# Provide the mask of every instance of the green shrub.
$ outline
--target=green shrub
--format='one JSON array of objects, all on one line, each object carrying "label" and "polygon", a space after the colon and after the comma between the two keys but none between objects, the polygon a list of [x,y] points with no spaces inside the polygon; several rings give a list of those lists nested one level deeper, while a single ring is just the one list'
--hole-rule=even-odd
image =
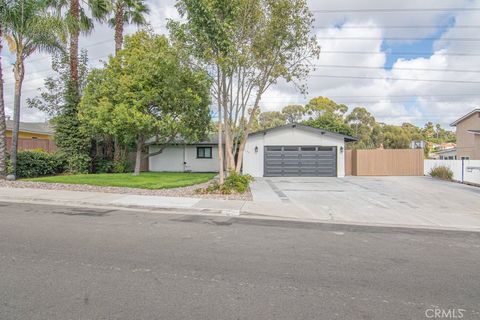
[{"label": "green shrub", "polygon": [[[57,153],[52,154],[36,150],[26,150],[24,151],[19,151],[17,161],[17,178],[26,178],[57,174],[64,172],[66,166],[66,162],[63,156]],[[10,174],[12,170],[11,163],[8,166]]]},{"label": "green shrub", "polygon": [[89,155],[79,153],[77,154],[65,155],[66,159],[66,171],[71,174],[78,174],[89,173],[89,171],[91,164],[91,159]]},{"label": "green shrub", "polygon": [[430,170],[429,175],[433,177],[445,180],[452,180],[453,178],[453,173],[451,169],[449,167],[445,166],[436,166]]},{"label": "green shrub", "polygon": [[131,164],[128,160],[124,159],[126,160],[120,160],[116,161],[113,163],[113,167],[112,169],[114,173],[127,173],[132,172],[132,168]]},{"label": "green shrub", "polygon": [[248,175],[242,175],[235,173],[231,173],[225,180],[223,184],[219,184],[217,181],[213,183],[206,188],[198,190],[198,192],[203,193],[218,193],[225,194],[240,193],[244,193],[248,190],[250,183],[254,180],[252,176]]},{"label": "green shrub", "polygon": [[95,160],[93,166],[93,172],[96,173],[110,173],[114,172],[114,162],[110,160],[102,158]]}]

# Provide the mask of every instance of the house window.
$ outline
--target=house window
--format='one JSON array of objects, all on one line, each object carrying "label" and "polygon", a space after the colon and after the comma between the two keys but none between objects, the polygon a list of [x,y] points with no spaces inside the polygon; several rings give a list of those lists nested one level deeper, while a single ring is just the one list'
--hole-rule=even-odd
[{"label": "house window", "polygon": [[212,147],[197,147],[197,158],[202,159],[211,159],[212,157]]},{"label": "house window", "polygon": [[461,157],[461,160],[470,160],[470,157],[468,156],[464,157]]}]

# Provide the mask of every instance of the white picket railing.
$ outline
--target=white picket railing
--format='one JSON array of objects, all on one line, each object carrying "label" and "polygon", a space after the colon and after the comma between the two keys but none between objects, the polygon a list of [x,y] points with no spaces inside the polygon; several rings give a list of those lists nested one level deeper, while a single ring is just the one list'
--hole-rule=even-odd
[{"label": "white picket railing", "polygon": [[434,168],[438,166],[444,166],[448,167],[452,170],[453,174],[453,179],[457,181],[469,183],[480,184],[480,160],[424,160],[424,174],[429,176],[429,172]]}]

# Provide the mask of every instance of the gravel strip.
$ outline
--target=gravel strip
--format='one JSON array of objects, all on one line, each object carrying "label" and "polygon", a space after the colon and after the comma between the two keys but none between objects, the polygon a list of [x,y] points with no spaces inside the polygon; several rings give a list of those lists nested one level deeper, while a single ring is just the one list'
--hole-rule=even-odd
[{"label": "gravel strip", "polygon": [[206,183],[185,187],[169,189],[150,190],[146,189],[141,189],[121,187],[110,187],[74,184],[47,183],[43,182],[19,181],[10,181],[0,180],[0,187],[15,188],[29,188],[51,190],[62,190],[77,191],[96,192],[141,195],[157,196],[180,197],[188,197],[208,199],[227,200],[237,200],[252,201],[252,196],[250,190],[243,194],[234,194],[230,195],[216,194],[200,194],[196,192],[197,189],[206,187],[216,180],[212,180]]}]

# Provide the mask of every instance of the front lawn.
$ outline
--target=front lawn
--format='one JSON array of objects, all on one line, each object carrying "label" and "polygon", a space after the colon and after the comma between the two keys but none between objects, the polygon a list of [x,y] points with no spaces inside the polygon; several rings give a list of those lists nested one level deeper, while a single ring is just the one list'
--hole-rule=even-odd
[{"label": "front lawn", "polygon": [[22,180],[28,181],[52,183],[77,184],[100,186],[123,187],[147,189],[165,189],[189,186],[206,182],[212,179],[217,174],[213,173],[181,173],[159,172],[143,172],[138,176],[134,176],[130,173],[112,174],[91,174],[65,175],[53,176],[25,179]]}]

